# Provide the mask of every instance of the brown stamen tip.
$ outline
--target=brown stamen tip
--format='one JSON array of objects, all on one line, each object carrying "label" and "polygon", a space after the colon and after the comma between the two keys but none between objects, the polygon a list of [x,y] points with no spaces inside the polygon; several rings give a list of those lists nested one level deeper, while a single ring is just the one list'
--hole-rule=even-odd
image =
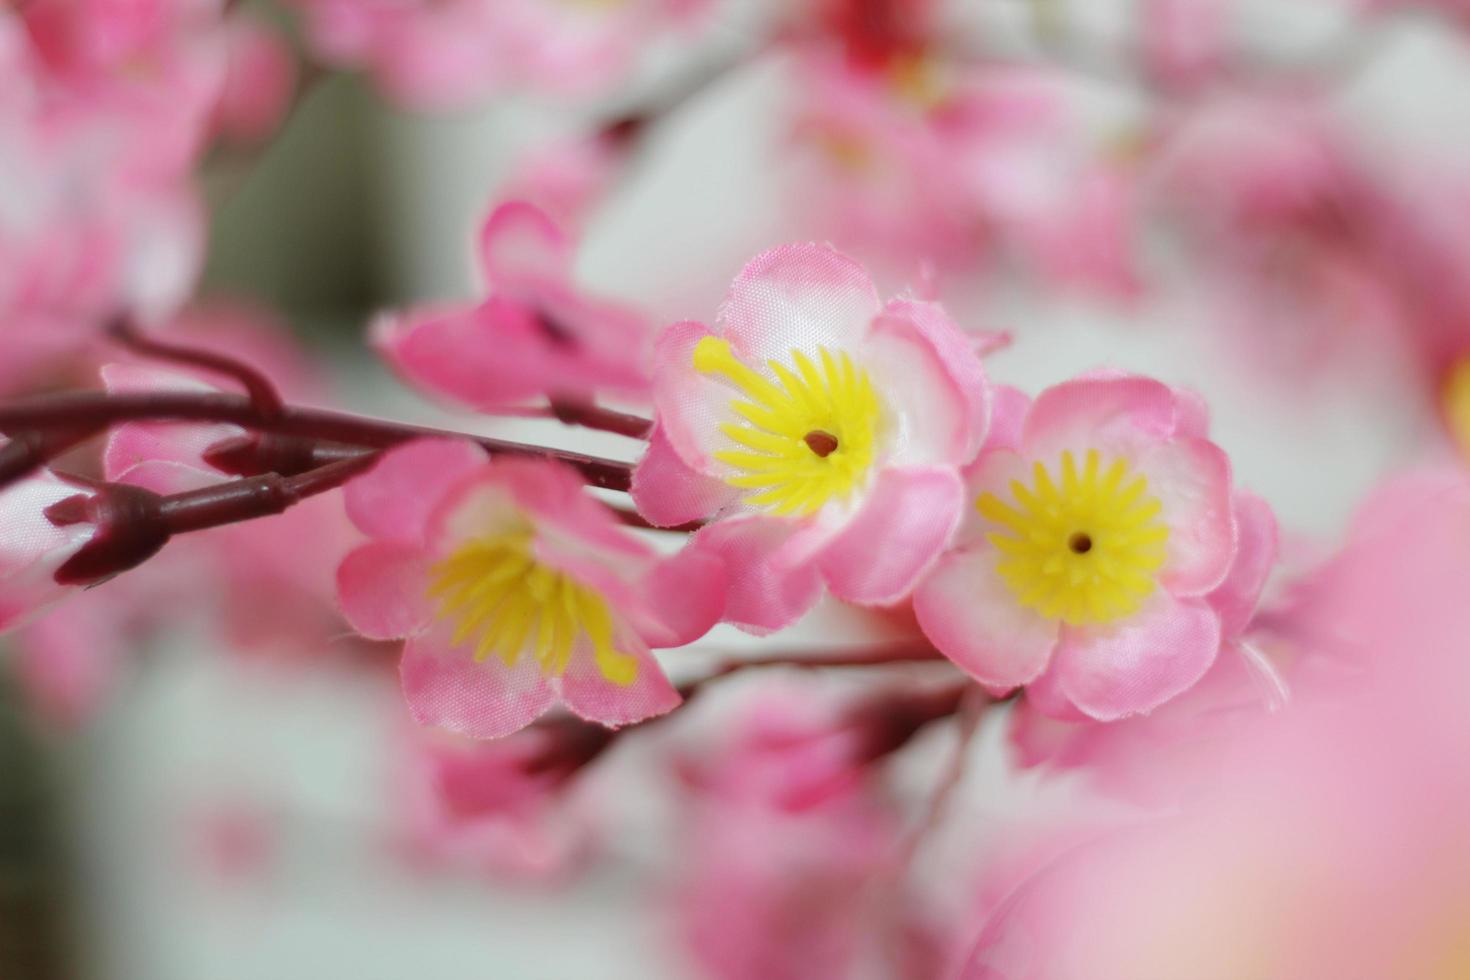
[{"label": "brown stamen tip", "polygon": [[1071,535],[1068,540],[1068,546],[1071,551],[1077,554],[1086,554],[1092,549],[1093,545],[1092,537],[1084,532],[1076,532]]},{"label": "brown stamen tip", "polygon": [[819,457],[824,458],[837,450],[839,446],[839,442],[836,436],[823,430],[813,430],[804,435],[804,441],[811,451]]}]

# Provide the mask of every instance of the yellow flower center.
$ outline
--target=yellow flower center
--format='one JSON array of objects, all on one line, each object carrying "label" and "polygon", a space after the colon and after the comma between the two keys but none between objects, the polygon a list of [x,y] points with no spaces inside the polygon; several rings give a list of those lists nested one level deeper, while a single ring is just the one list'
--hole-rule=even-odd
[{"label": "yellow flower center", "polygon": [[473,639],[473,659],[480,663],[493,654],[513,668],[523,655],[533,655],[545,676],[560,676],[567,668],[580,637],[589,639],[597,667],[604,678],[618,685],[630,685],[637,676],[637,659],[616,649],[612,616],[605,598],[565,574],[537,561],[532,554],[532,531],[521,529],[467,542],[431,568],[428,596],[438,602],[438,617],[455,625],[450,644],[455,648]]},{"label": "yellow flower center", "polygon": [[818,363],[797,349],[791,352],[790,367],[773,360],[766,362],[774,381],[740,362],[724,339],[705,337],[694,350],[693,365],[699,372],[724,378],[745,397],[732,400],[731,407],[745,422],[720,424],[720,430],[731,442],[732,448],[715,452],[714,457],[737,471],[726,480],[730,485],[750,491],[746,503],[771,509],[775,514],[805,516],[815,512],[831,501],[847,499],[866,482],[876,455],[882,410],[867,372],[856,367],[846,353],[834,354],[824,347],[818,349]]},{"label": "yellow flower center", "polygon": [[1457,447],[1461,452],[1470,455],[1470,356],[1457,361],[1446,377],[1441,392],[1442,406],[1446,420]]},{"label": "yellow flower center", "polygon": [[1155,576],[1165,560],[1169,529],[1159,518],[1162,508],[1158,499],[1148,494],[1147,481],[1141,474],[1130,478],[1128,463],[1118,458],[1104,471],[1098,451],[1089,450],[1080,471],[1070,450],[1061,454],[1059,479],[1040,462],[1034,463],[1034,480],[1030,487],[1015,479],[1010,483],[1011,502],[987,492],[975,502],[982,516],[1000,527],[986,536],[1002,554],[997,569],[1019,601],[1046,617],[1074,625],[1110,623],[1135,613],[1156,586]]}]

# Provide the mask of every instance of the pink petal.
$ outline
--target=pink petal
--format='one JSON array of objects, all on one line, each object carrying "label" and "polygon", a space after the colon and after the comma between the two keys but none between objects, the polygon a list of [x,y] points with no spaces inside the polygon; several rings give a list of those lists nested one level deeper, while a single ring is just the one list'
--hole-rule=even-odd
[{"label": "pink petal", "polygon": [[709,631],[719,620],[725,609],[728,577],[723,560],[711,553],[686,545],[679,552],[657,563],[640,584],[645,606],[654,613],[656,629],[643,629],[644,639],[653,647],[677,647],[693,642]]},{"label": "pink petal", "polygon": [[846,600],[863,605],[887,605],[904,598],[943,551],[958,523],[963,502],[963,485],[955,470],[943,468],[891,468],[882,472],[860,509],[839,536],[819,555],[818,562],[830,591]]},{"label": "pink petal", "polygon": [[965,484],[965,497],[960,525],[955,534],[955,547],[968,547],[985,540],[985,533],[996,528],[983,518],[976,507],[977,502],[985,493],[994,493],[1006,500],[1011,496],[1010,483],[1017,480],[1028,486],[1032,479],[1031,463],[1017,452],[1008,448],[986,449],[963,473]]},{"label": "pink petal", "polygon": [[518,306],[506,299],[493,299],[476,307],[429,308],[379,320],[373,327],[372,344],[400,376],[416,386],[481,411],[491,411],[544,394],[547,372],[542,342]]},{"label": "pink petal", "polygon": [[1173,436],[1177,419],[1175,394],[1160,382],[1136,376],[1081,377],[1046,389],[1034,402],[1024,424],[1023,447],[1027,455],[1051,465],[1063,450],[1096,449],[1131,459],[1148,446]]},{"label": "pink petal", "polygon": [[647,563],[656,554],[649,546],[628,531],[607,507],[590,495],[577,472],[564,464],[541,460],[502,458],[482,467],[479,472],[460,480],[444,494],[425,524],[425,537],[439,552],[469,538],[481,537],[529,520],[536,528],[535,550],[539,556],[555,564],[584,561]]},{"label": "pink petal", "polygon": [[890,420],[894,445],[891,458],[899,464],[964,464],[976,455],[986,435],[990,404],[989,388],[979,358],[973,354],[965,337],[937,304],[893,300],[874,323],[861,360],[893,411]]},{"label": "pink petal", "polygon": [[429,438],[411,442],[387,451],[373,468],[347,484],[344,491],[347,511],[352,522],[365,533],[374,537],[418,543],[423,540],[429,515],[452,486],[476,468],[487,464],[487,454],[475,444],[464,440]]},{"label": "pink petal", "polygon": [[542,211],[528,203],[512,200],[496,208],[486,220],[479,234],[479,257],[485,281],[493,287],[512,286],[530,281],[536,283],[556,282],[567,278],[571,260],[571,242]]},{"label": "pink petal", "polygon": [[112,477],[113,481],[143,488],[164,495],[187,492],[224,482],[225,478],[218,472],[178,462],[153,460],[139,463]]},{"label": "pink petal", "polygon": [[654,403],[659,424],[675,453],[689,467],[704,474],[717,474],[723,467],[712,458],[712,453],[729,447],[729,439],[718,430],[722,423],[739,424],[741,420],[731,407],[737,396],[728,385],[695,370],[693,363],[694,350],[701,339],[712,334],[704,324],[687,321],[669,326],[656,341],[654,356]]},{"label": "pink petal", "polygon": [[720,316],[725,335],[740,352],[754,359],[757,367],[770,358],[786,362],[794,348],[810,352],[820,345],[837,350],[854,350],[860,346],[882,305],[870,279],[858,263],[825,246],[813,244],[791,244],[773,248],[757,256],[737,275]]},{"label": "pink petal", "polygon": [[493,656],[477,664],[467,650],[449,648],[449,628],[441,626],[407,640],[400,665],[401,685],[411,714],[419,724],[447,729],[474,738],[496,738],[514,733],[539,718],[555,701],[555,693],[532,658],[523,656],[513,668]]},{"label": "pink petal", "polygon": [[1105,627],[1065,627],[1057,649],[1055,665],[1061,690],[1081,711],[1098,720],[1107,721],[1150,711],[1192,687],[1208,671],[1221,646],[1220,617],[1203,601],[1190,599],[1180,600],[1161,590],[1141,612],[1116,625]]},{"label": "pink petal", "polygon": [[739,491],[720,480],[700,473],[687,465],[680,459],[660,424],[653,432],[646,451],[634,471],[630,494],[640,514],[656,526],[669,527],[710,517],[738,499]]},{"label": "pink petal", "polygon": [[403,638],[422,631],[430,622],[433,612],[427,593],[429,577],[429,559],[421,548],[404,542],[379,540],[362,546],[347,555],[338,568],[336,577],[339,605],[347,621],[357,632],[371,639],[384,640]]},{"label": "pink petal", "polygon": [[767,633],[792,624],[815,604],[822,592],[821,578],[814,562],[791,567],[773,559],[794,531],[791,523],[772,518],[752,516],[721,521],[695,533],[689,547],[714,555],[724,563],[729,581],[724,620],[750,632]]},{"label": "pink petal", "polygon": [[1276,559],[1278,544],[1278,532],[1276,520],[1270,506],[1260,497],[1248,491],[1237,490],[1234,495],[1234,511],[1238,537],[1234,561],[1227,576],[1220,586],[1207,596],[1207,600],[1221,617],[1223,635],[1228,638],[1240,635],[1248,625]]},{"label": "pink petal", "polygon": [[940,651],[982,683],[1006,689],[1028,683],[1044,671],[1058,638],[1058,625],[1021,605],[995,569],[995,551],[984,546],[946,555],[914,593],[914,609],[921,629]]},{"label": "pink petal", "polygon": [[990,423],[984,446],[984,450],[1001,449],[1017,449],[1021,446],[1024,423],[1031,406],[1031,398],[1015,387],[1007,385],[993,385]]},{"label": "pink petal", "polygon": [[[203,468],[203,452],[220,441],[240,434],[244,431],[237,426],[221,424],[130,423],[116,427],[109,435],[103,455],[104,474],[108,480],[116,481],[124,471],[149,460],[166,460]],[[108,391],[117,392],[180,391],[211,393],[221,390],[187,375],[146,365],[108,364],[100,370]]]},{"label": "pink petal", "polygon": [[0,524],[5,530],[0,536],[0,631],[17,627],[34,612],[72,592],[73,587],[59,585],[54,578],[55,571],[91,538],[95,529],[90,523],[56,527],[42,513],[48,506],[79,493],[78,489],[58,479],[47,470],[0,489]]},{"label": "pink petal", "polygon": [[1148,480],[1148,491],[1162,502],[1162,519],[1169,528],[1166,562],[1161,571],[1161,581],[1168,590],[1180,596],[1199,596],[1219,586],[1230,569],[1236,549],[1236,532],[1231,503],[1231,474],[1229,460],[1215,444],[1199,439],[1181,439],[1152,447],[1136,460]]},{"label": "pink petal", "polygon": [[683,700],[668,680],[657,662],[641,644],[628,643],[627,648],[619,651],[635,658],[637,666],[634,680],[625,686],[607,679],[598,668],[589,643],[583,641],[575,652],[566,672],[559,680],[562,700],[571,711],[584,719],[616,728],[667,713]]}]

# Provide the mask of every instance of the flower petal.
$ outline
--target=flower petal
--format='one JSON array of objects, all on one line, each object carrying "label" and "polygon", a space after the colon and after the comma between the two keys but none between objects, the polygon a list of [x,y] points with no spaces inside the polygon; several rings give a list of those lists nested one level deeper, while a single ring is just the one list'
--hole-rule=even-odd
[{"label": "flower petal", "polygon": [[863,605],[887,605],[905,597],[946,546],[960,519],[964,487],[957,472],[947,468],[893,468],[883,471],[861,507],[841,533],[822,552],[817,560],[830,590],[843,599]]},{"label": "flower petal", "polygon": [[[115,427],[109,435],[103,455],[104,474],[107,480],[117,481],[122,473],[141,463],[153,460],[166,460],[201,468],[203,453],[217,443],[245,431],[237,426],[222,424],[130,423]],[[145,365],[109,364],[100,370],[109,392],[175,391],[205,393],[217,393],[220,389],[183,374]]]},{"label": "flower petal", "polygon": [[1236,551],[1236,529],[1232,510],[1230,462],[1222,450],[1207,440],[1188,438],[1153,446],[1138,457],[1137,464],[1147,478],[1149,491],[1162,503],[1161,517],[1169,529],[1166,560],[1159,579],[1168,590],[1180,596],[1203,595],[1221,584],[1230,568]]},{"label": "flower petal", "polygon": [[706,325],[686,320],[668,327],[656,341],[654,357],[654,401],[659,424],[674,451],[687,466],[703,474],[718,474],[724,468],[711,457],[714,452],[728,448],[728,438],[719,431],[721,423],[738,424],[740,419],[731,406],[737,396],[732,389],[714,378],[695,371],[694,351],[700,340],[712,334]]},{"label": "flower petal", "polygon": [[1096,449],[1131,459],[1153,443],[1169,439],[1174,434],[1177,418],[1176,399],[1171,389],[1160,382],[1143,377],[1106,375],[1079,378],[1047,388],[1034,401],[1023,428],[1023,445],[1026,455],[1050,463],[1064,450]]},{"label": "flower petal", "polygon": [[770,358],[785,362],[794,348],[810,353],[822,345],[834,351],[858,349],[881,307],[875,287],[860,265],[830,248],[815,244],[789,244],[768,250],[755,257],[738,274],[719,316],[724,335],[740,353],[755,359],[757,367]]},{"label": "flower petal", "polygon": [[1006,689],[1030,682],[1045,669],[1058,638],[1058,625],[1021,605],[995,569],[995,550],[985,546],[946,555],[914,593],[914,609],[921,629],[941,652],[982,683]]},{"label": "flower petal", "polygon": [[750,632],[767,633],[792,624],[814,605],[822,593],[821,577],[814,561],[791,566],[777,560],[778,552],[791,536],[794,526],[790,522],[759,516],[751,516],[722,521],[702,529],[694,535],[689,547],[718,557],[724,564],[729,579],[724,620]]},{"label": "flower petal", "polygon": [[655,647],[677,647],[693,642],[709,631],[719,620],[725,608],[728,577],[724,562],[716,555],[687,545],[677,553],[657,563],[640,583],[645,605],[654,615],[655,622],[640,629],[648,643]]},{"label": "flower petal", "polygon": [[1221,648],[1221,619],[1203,600],[1177,599],[1161,589],[1141,612],[1117,625],[1106,627],[1064,627],[1056,654],[1055,669],[1062,692],[1082,711],[1097,720],[1106,721],[1148,712],[1192,687],[1208,670]]},{"label": "flower petal", "polygon": [[899,464],[962,464],[972,459],[985,439],[990,409],[989,388],[981,363],[958,328],[938,304],[895,299],[876,320],[863,351],[862,362],[890,406],[893,443],[891,459]]},{"label": "flower petal", "polygon": [[1234,560],[1224,582],[1205,598],[1221,617],[1223,635],[1228,638],[1240,635],[1248,625],[1276,559],[1278,544],[1277,522],[1269,505],[1255,493],[1238,489],[1234,495],[1234,511],[1238,537]]},{"label": "flower petal", "polygon": [[418,723],[454,731],[473,738],[496,738],[514,733],[534,721],[554,703],[557,696],[532,657],[523,657],[511,668],[495,656],[478,663],[463,649],[450,649],[448,627],[442,626],[410,638],[405,644],[400,669],[402,689],[412,716]]},{"label": "flower petal", "polygon": [[660,424],[651,435],[647,449],[634,471],[630,493],[640,514],[656,526],[669,527],[710,517],[738,499],[739,491],[719,479],[703,474],[687,466],[677,454]]},{"label": "flower petal", "polygon": [[349,553],[339,566],[336,575],[339,605],[347,621],[357,632],[371,639],[384,640],[403,638],[422,631],[432,619],[432,606],[428,598],[429,559],[420,547],[406,542],[380,540],[371,542]]},{"label": "flower petal", "polygon": [[533,335],[531,322],[509,300],[493,299],[476,307],[433,307],[381,318],[373,325],[371,341],[374,348],[404,380],[424,390],[480,411],[492,411],[542,394],[547,373],[540,339]]},{"label": "flower petal", "polygon": [[536,283],[553,282],[567,278],[572,252],[570,240],[541,210],[526,202],[510,201],[496,208],[486,219],[478,236],[479,258],[485,281],[493,287],[514,286],[528,281]]},{"label": "flower petal", "polygon": [[682,699],[647,649],[630,634],[624,633],[618,653],[632,674],[626,684],[609,678],[600,667],[589,642],[584,638],[575,651],[566,672],[558,681],[562,699],[571,711],[584,719],[616,728],[666,713],[679,705]]},{"label": "flower petal", "polygon": [[414,441],[388,451],[372,468],[346,485],[344,495],[348,516],[359,529],[373,537],[418,543],[423,540],[428,517],[447,491],[464,476],[487,462],[487,454],[475,444],[465,440],[430,438]]}]

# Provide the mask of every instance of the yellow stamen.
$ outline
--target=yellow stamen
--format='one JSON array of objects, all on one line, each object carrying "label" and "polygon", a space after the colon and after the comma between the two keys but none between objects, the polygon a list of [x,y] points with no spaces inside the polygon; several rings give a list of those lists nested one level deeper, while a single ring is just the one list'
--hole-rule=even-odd
[{"label": "yellow stamen", "polygon": [[533,533],[527,528],[467,542],[431,568],[428,596],[437,601],[438,617],[452,623],[451,646],[470,648],[476,663],[495,655],[510,667],[529,654],[547,677],[564,674],[582,636],[590,640],[594,662],[604,679],[625,687],[637,678],[638,660],[616,648],[614,618],[605,598],[561,572],[536,560],[532,552]]},{"label": "yellow stamen", "polygon": [[1080,470],[1072,451],[1062,452],[1056,477],[1042,462],[1034,463],[1031,486],[1014,479],[1010,485],[1010,503],[989,492],[975,501],[978,512],[995,527],[986,536],[1001,554],[997,570],[1019,601],[1046,617],[1074,625],[1110,623],[1135,613],[1156,587],[1155,577],[1165,560],[1169,530],[1159,517],[1163,505],[1149,494],[1146,480],[1141,474],[1130,479],[1127,461],[1117,458],[1104,470],[1099,452],[1088,450]]},{"label": "yellow stamen", "polygon": [[732,401],[731,408],[745,423],[724,423],[719,428],[733,446],[712,455],[736,471],[726,479],[730,485],[750,491],[745,502],[781,515],[806,516],[835,500],[845,500],[866,483],[876,456],[882,420],[881,404],[866,371],[857,368],[846,353],[834,354],[826,348],[818,348],[819,365],[805,353],[793,349],[788,363],[767,361],[768,377],[740,361],[724,339],[706,337],[694,348],[693,365],[699,372],[724,379],[744,398]]}]

